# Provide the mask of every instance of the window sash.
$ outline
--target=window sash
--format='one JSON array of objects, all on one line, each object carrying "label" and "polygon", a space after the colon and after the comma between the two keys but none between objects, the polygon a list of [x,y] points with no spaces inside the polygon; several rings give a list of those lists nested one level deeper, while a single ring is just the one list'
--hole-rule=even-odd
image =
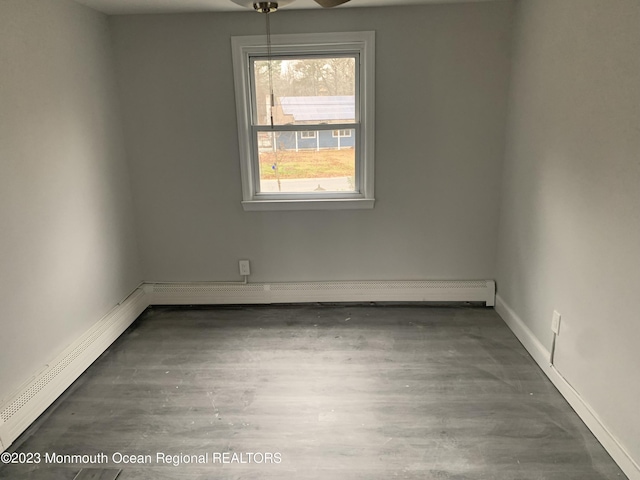
[{"label": "window sash", "polygon": [[[354,69],[355,81],[355,117],[352,123],[361,123],[361,118],[360,99],[361,95],[360,88],[360,53],[356,51],[341,54],[337,53],[323,53],[304,55],[287,54],[283,55],[271,54],[272,61],[285,60],[324,59],[337,58],[353,58],[355,62]],[[256,98],[257,90],[255,82],[255,61],[266,61],[269,57],[265,54],[252,54],[248,55],[249,67],[250,97],[251,125],[259,125],[258,118],[258,99]]]}]

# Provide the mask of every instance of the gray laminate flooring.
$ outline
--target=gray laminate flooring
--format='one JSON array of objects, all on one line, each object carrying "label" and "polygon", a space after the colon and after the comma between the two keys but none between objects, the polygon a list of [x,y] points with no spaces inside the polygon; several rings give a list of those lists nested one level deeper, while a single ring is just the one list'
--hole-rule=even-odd
[{"label": "gray laminate flooring", "polygon": [[[118,480],[216,480],[247,479],[336,480],[443,479],[468,480],[594,480],[626,478],[491,308],[450,306],[337,306],[230,307],[197,309],[151,308],[11,447],[11,451],[64,455],[93,455],[105,463],[72,463],[0,466],[0,479],[71,480],[83,468],[121,468]],[[144,463],[117,463],[128,457]],[[183,463],[188,459],[207,463]]]}]

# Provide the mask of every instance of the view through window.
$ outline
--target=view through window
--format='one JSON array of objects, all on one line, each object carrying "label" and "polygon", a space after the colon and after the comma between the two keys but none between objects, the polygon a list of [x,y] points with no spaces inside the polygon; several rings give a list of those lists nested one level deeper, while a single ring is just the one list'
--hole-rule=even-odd
[{"label": "view through window", "polygon": [[252,126],[257,156],[259,175],[257,191],[261,193],[287,193],[354,192],[358,191],[356,176],[359,122],[358,112],[356,55],[334,56],[316,56],[307,57],[275,56],[270,61],[261,56],[251,58],[252,76]]}]

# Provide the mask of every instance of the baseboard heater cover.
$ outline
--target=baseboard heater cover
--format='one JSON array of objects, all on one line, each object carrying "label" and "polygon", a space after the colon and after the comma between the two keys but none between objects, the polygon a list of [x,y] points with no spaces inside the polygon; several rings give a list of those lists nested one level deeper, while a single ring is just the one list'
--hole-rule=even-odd
[{"label": "baseboard heater cover", "polygon": [[0,406],[0,447],[2,451],[10,446],[20,434],[58,398],[131,324],[148,306],[143,288],[138,288],[126,299],[114,308],[54,360],[48,364],[44,370],[27,383],[19,392]]},{"label": "baseboard heater cover", "polygon": [[495,283],[491,280],[475,280],[473,281],[362,281],[271,283],[228,284],[216,283],[149,283],[144,286],[145,291],[149,296],[149,305],[231,304],[260,304],[326,302],[358,302],[362,301],[381,302],[405,301],[410,302],[425,302],[468,301],[483,302],[488,306],[495,306]]}]

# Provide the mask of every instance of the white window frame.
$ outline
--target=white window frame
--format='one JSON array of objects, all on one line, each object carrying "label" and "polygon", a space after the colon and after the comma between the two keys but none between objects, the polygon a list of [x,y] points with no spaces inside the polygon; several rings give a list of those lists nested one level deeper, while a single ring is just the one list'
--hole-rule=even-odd
[{"label": "white window frame", "polygon": [[[261,193],[256,189],[259,178],[257,155],[252,122],[251,57],[267,55],[266,35],[231,37],[236,100],[240,162],[243,199],[242,204],[245,211],[270,210],[371,209],[374,205],[374,168],[375,32],[341,32],[339,33],[272,35],[272,55],[339,55],[355,54],[360,61],[357,78],[356,93],[359,109],[356,113],[356,123],[342,127],[356,130],[356,192]],[[327,125],[327,129],[332,129],[331,125]]]},{"label": "white window frame", "polygon": [[317,132],[315,131],[308,131],[302,130],[304,131],[300,131],[300,139],[316,139],[317,137]]}]

